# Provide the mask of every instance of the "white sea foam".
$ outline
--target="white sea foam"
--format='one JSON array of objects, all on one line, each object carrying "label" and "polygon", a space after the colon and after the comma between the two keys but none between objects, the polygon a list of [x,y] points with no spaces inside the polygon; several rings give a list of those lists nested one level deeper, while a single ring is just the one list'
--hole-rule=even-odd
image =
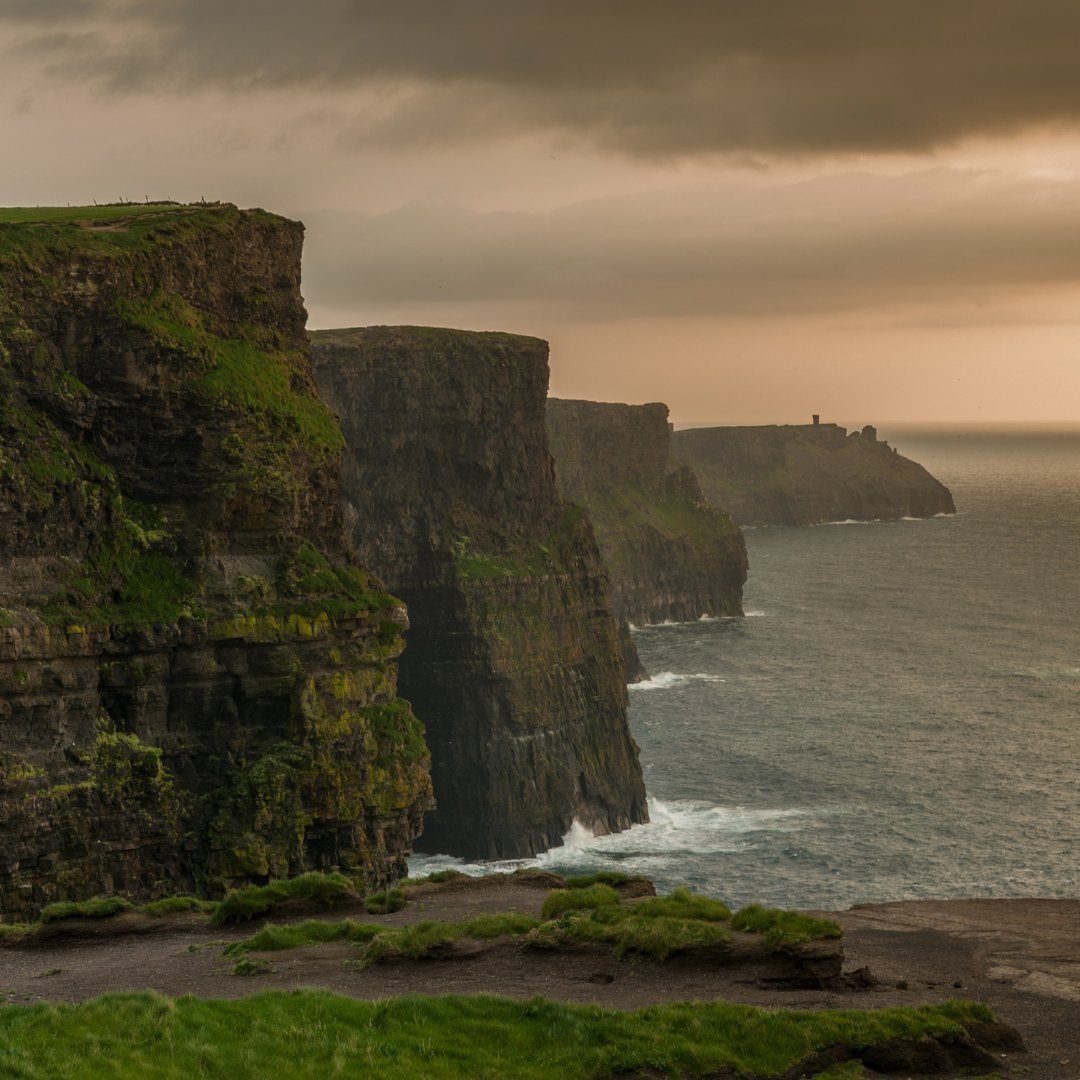
[{"label": "white sea foam", "polygon": [[763,610],[751,609],[746,609],[743,615],[748,618],[755,617],[765,617],[767,613]]},{"label": "white sea foam", "polygon": [[660,672],[649,679],[636,683],[629,684],[629,690],[650,690],[665,689],[693,682],[721,682],[725,681],[721,676],[705,673],[681,674],[670,672]]},{"label": "white sea foam", "polygon": [[414,855],[409,861],[409,876],[419,877],[444,869],[454,869],[474,877],[526,867],[542,868],[556,872],[580,872],[582,867],[607,868],[668,878],[673,872],[675,861],[690,856],[707,856],[733,854],[756,846],[752,834],[788,832],[805,827],[812,819],[812,811],[800,808],[780,809],[717,805],[702,801],[649,799],[650,823],[635,825],[621,833],[598,835],[575,819],[560,845],[532,859],[479,862],[469,862],[446,855]]}]

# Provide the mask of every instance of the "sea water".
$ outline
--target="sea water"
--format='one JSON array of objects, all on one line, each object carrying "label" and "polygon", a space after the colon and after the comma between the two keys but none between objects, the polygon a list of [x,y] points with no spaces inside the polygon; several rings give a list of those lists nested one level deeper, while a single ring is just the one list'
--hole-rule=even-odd
[{"label": "sea water", "polygon": [[[600,838],[575,825],[562,846],[529,863],[568,873],[613,869],[650,876],[663,891],[683,882],[738,905],[754,900],[782,906],[842,908],[858,902],[930,897],[1060,897],[1080,894],[1080,431],[897,431],[880,433],[951,487],[959,514],[926,520],[746,530],[751,570],[745,593],[745,617],[637,629],[636,642],[651,679],[630,689],[630,727],[640,746],[652,823]],[[414,874],[449,865],[475,872],[501,868],[426,856],[410,864]]]}]

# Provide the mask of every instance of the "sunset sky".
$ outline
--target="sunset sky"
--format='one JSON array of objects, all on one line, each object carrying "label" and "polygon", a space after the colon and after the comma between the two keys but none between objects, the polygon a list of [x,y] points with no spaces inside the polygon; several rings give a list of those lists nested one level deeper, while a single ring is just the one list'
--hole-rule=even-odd
[{"label": "sunset sky", "polygon": [[402,322],[529,332],[552,341],[552,393],[600,400],[668,402],[677,423],[805,421],[813,411],[839,421],[1080,421],[1080,2],[1054,0],[413,0],[380,3],[343,0],[0,0],[0,203],[11,205],[202,197],[264,207],[307,223],[304,291],[313,328]]}]

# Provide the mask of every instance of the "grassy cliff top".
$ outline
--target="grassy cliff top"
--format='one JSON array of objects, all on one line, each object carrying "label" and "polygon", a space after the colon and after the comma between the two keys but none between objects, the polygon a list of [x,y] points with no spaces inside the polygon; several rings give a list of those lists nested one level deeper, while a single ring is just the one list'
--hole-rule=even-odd
[{"label": "grassy cliff top", "polygon": [[0,208],[0,224],[48,223],[53,224],[86,224],[155,215],[187,214],[195,210],[224,206],[229,204],[184,204],[172,202],[137,204],[129,203],[86,206]]},{"label": "grassy cliff top", "polygon": [[424,342],[433,346],[455,342],[547,347],[547,342],[536,337],[497,331],[473,331],[449,328],[404,325],[400,326],[377,325],[368,327],[336,328],[308,331],[311,341],[318,345],[359,346],[363,345]]},{"label": "grassy cliff top", "polygon": [[286,219],[259,209],[241,210],[231,203],[149,203],[75,207],[0,208],[0,268],[41,264],[56,255],[88,255],[112,258],[124,252],[143,250],[164,236],[175,238],[207,229],[223,229],[243,217],[283,223]]}]

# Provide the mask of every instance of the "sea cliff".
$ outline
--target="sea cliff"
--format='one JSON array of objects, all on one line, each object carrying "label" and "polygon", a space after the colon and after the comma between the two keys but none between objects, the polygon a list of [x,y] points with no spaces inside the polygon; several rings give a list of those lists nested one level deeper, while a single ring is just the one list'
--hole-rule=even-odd
[{"label": "sea cliff", "polygon": [[777,425],[688,429],[673,432],[673,448],[676,458],[695,469],[708,500],[725,508],[739,525],[808,525],[827,521],[896,519],[955,513],[951,492],[919,464],[902,456],[878,437],[872,425],[849,434],[842,426],[816,423],[809,425]]},{"label": "sea cliff", "polygon": [[49,901],[121,892],[136,901],[191,889],[215,895],[229,885],[316,870],[343,870],[370,887],[398,878],[432,796],[422,727],[396,691],[396,659],[407,620],[404,607],[357,563],[344,536],[340,490],[342,433],[314,387],[299,282],[303,229],[296,222],[234,206],[160,206],[0,212],[0,792],[0,916],[26,917]]},{"label": "sea cliff", "polygon": [[648,818],[636,745],[629,734],[618,628],[609,608],[608,581],[585,513],[558,497],[543,419],[548,380],[547,343],[534,338],[416,327],[374,327],[314,332],[316,375],[325,398],[339,411],[347,446],[343,476],[348,530],[363,559],[408,603],[411,627],[401,665],[401,688],[426,726],[437,807],[427,816],[421,849],[469,857],[506,858],[532,855],[560,842],[575,819],[598,833],[618,830]]},{"label": "sea cliff", "polygon": [[586,508],[612,581],[612,602],[616,617],[637,624],[692,620],[705,616],[741,615],[742,590],[747,574],[747,555],[741,532],[723,511],[707,503],[693,469],[672,460],[668,407],[660,402],[636,406],[573,400],[548,399],[547,425],[559,488],[565,498]]}]

